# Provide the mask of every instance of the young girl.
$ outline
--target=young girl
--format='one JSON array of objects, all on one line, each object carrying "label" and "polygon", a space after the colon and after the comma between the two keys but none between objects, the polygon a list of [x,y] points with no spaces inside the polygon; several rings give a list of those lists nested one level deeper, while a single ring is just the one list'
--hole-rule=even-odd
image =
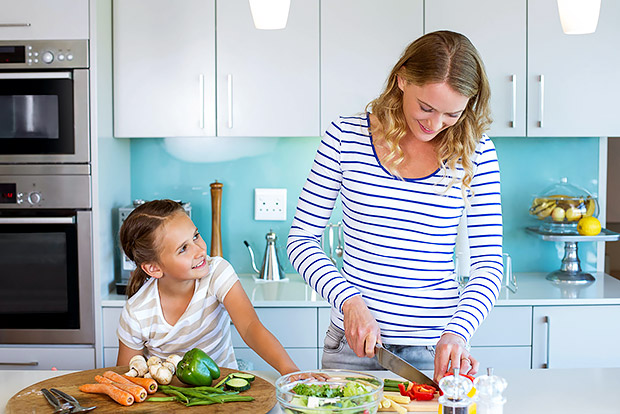
[{"label": "young girl", "polygon": [[242,338],[251,348],[282,375],[299,370],[279,342],[260,322],[231,265],[221,257],[208,257],[206,250],[206,244],[196,227],[178,202],[170,200],[155,200],[137,207],[126,219],[120,229],[120,239],[125,255],[137,265],[128,284],[128,300],[122,312],[118,329],[119,347],[117,365],[128,365],[131,358],[137,354],[154,355],[164,358],[172,354],[182,355],[194,347],[201,348],[221,367],[236,369],[237,364],[232,346],[230,324],[231,319]]}]

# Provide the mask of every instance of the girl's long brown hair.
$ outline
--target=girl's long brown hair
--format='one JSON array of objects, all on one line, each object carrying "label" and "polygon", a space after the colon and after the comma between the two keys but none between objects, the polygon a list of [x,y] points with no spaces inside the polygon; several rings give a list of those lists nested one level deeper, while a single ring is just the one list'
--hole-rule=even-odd
[{"label": "girl's long brown hair", "polygon": [[170,218],[174,214],[180,212],[184,212],[183,208],[178,202],[167,199],[151,201],[141,205],[132,211],[122,224],[119,234],[122,248],[128,258],[136,264],[136,268],[132,273],[127,288],[127,297],[133,296],[148,279],[149,275],[140,267],[144,263],[157,263],[159,254],[159,246],[156,239],[156,230]]},{"label": "girl's long brown hair", "polygon": [[[379,97],[368,104],[366,109],[372,111],[380,123],[372,126],[372,135],[384,139],[388,149],[388,154],[382,161],[394,175],[399,176],[396,169],[404,160],[404,154],[399,144],[409,130],[402,109],[402,92],[398,86],[398,75],[410,83],[421,86],[431,83],[446,83],[457,92],[469,98],[467,106],[456,124],[439,133],[434,139],[437,144],[438,162],[446,174],[446,167],[456,171],[456,163],[460,160],[465,173],[462,179],[462,190],[469,189],[473,175],[473,166],[471,158],[480,139],[491,123],[490,110],[490,89],[483,62],[477,51],[468,38],[461,34],[448,31],[437,31],[422,36],[408,46],[389,75],[385,89]],[[456,184],[454,178],[449,186]]]}]

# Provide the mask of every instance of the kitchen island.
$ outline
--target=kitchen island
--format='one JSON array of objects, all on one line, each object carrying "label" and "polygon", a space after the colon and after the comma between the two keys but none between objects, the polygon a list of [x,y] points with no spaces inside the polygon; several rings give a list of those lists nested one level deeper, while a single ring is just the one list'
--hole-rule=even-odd
[{"label": "kitchen island", "polygon": [[[595,368],[591,369],[579,368],[575,369],[522,370],[497,371],[494,373],[507,379],[508,386],[504,394],[507,400],[503,414],[547,414],[552,413],[575,414],[618,414],[619,408],[613,397],[620,386],[620,368]],[[0,372],[0,414],[4,414],[7,401],[16,393],[42,380],[72,372],[70,371],[32,371],[6,370]],[[279,377],[274,371],[254,371],[253,373],[273,383]],[[383,378],[398,378],[395,374],[385,371],[371,372]],[[268,414],[280,414],[284,412],[276,405]],[[42,413],[52,412],[51,407],[46,407]],[[123,408],[119,405],[119,414]],[[32,391],[38,391],[33,387]]]}]

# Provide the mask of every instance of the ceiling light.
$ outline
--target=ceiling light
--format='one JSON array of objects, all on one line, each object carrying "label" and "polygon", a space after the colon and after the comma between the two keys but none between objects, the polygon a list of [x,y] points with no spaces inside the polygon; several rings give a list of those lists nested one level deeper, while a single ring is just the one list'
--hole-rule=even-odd
[{"label": "ceiling light", "polygon": [[585,34],[594,33],[596,29],[599,17],[600,8],[601,4],[601,0],[557,0],[558,7],[563,31],[567,34]]},{"label": "ceiling light", "polygon": [[249,0],[252,15],[255,27],[259,29],[267,30],[282,29],[286,27],[290,6],[290,0]]}]

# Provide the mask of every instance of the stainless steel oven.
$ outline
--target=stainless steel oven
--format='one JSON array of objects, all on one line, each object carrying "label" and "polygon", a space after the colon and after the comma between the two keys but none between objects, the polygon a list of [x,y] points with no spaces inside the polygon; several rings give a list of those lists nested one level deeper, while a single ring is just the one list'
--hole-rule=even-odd
[{"label": "stainless steel oven", "polygon": [[0,344],[95,344],[94,323],[92,245],[92,217],[90,171],[90,165],[0,165]]},{"label": "stainless steel oven", "polygon": [[89,130],[89,111],[88,40],[67,40],[61,41],[40,40],[36,41],[0,41],[0,163],[90,163]]}]

